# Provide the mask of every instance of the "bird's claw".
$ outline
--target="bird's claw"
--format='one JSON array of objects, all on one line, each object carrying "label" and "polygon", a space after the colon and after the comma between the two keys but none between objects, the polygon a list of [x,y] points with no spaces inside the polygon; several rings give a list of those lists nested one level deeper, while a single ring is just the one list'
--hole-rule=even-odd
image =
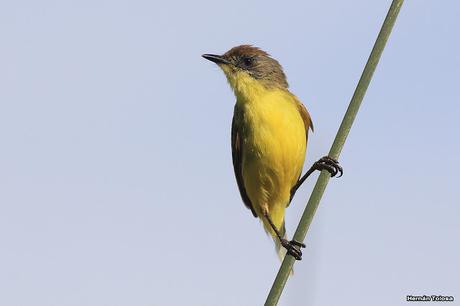
[{"label": "bird's claw", "polygon": [[323,157],[317,161],[316,161],[314,165],[316,169],[321,171],[323,170],[327,170],[331,175],[331,177],[335,177],[338,173],[339,175],[336,177],[341,177],[343,174],[343,168],[340,166],[338,161],[328,156]]},{"label": "bird's claw", "polygon": [[287,239],[282,238],[281,240],[280,238],[281,245],[287,250],[287,254],[291,255],[292,256],[297,260],[301,260],[302,258],[302,253],[301,248],[305,248],[307,246],[303,243],[299,242],[295,240],[288,241]]}]

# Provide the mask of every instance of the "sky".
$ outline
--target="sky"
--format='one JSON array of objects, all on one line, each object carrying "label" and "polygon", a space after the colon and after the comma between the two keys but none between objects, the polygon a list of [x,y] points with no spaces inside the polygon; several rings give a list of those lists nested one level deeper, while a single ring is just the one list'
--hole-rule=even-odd
[{"label": "sky", "polygon": [[[316,132],[310,137],[305,169],[328,152],[391,1],[225,1],[86,1],[0,1],[0,306],[77,306],[262,305],[280,265],[271,240],[242,203],[233,174],[230,145],[230,126],[235,99],[220,69],[200,56],[204,53],[221,54],[237,44],[252,44],[265,49],[283,65],[292,91],[303,101],[312,116]],[[340,158],[344,176],[330,181],[307,236],[303,259],[295,264],[295,273],[288,282],[278,305],[406,305],[406,295],[451,295],[460,300],[460,224],[459,151],[460,3],[453,1],[416,1],[405,2]],[[298,192],[286,215],[287,232],[292,236],[318,174],[314,175]]]}]

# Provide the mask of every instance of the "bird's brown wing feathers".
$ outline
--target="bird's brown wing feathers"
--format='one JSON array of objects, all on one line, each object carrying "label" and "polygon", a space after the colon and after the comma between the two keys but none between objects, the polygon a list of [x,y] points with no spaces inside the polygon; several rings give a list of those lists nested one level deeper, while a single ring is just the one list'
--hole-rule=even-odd
[{"label": "bird's brown wing feathers", "polygon": [[308,140],[308,134],[310,128],[313,132],[314,131],[314,127],[310,115],[307,110],[305,106],[298,100],[296,99],[298,109],[304,123],[307,140]]},{"label": "bird's brown wing feathers", "polygon": [[243,150],[241,133],[242,121],[242,114],[235,105],[233,120],[232,121],[231,137],[232,157],[234,170],[236,179],[241,196],[242,199],[246,207],[250,209],[255,217],[258,217],[247,194],[244,184],[242,173],[242,150]]},{"label": "bird's brown wing feathers", "polygon": [[[309,129],[311,129],[313,133],[314,129],[313,123],[312,121],[309,113],[304,105],[296,98],[295,99],[298,110],[304,123],[306,140],[307,144],[308,142],[308,137]],[[301,178],[302,175],[301,172],[297,181]],[[291,202],[289,201],[287,205],[288,206],[289,206]]]}]

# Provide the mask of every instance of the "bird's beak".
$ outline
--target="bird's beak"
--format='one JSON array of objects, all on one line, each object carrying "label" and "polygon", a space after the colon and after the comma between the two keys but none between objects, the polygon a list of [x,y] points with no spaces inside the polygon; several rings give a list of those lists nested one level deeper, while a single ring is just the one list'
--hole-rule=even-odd
[{"label": "bird's beak", "polygon": [[202,57],[217,64],[230,64],[230,62],[221,56],[220,55],[208,54],[203,54]]}]

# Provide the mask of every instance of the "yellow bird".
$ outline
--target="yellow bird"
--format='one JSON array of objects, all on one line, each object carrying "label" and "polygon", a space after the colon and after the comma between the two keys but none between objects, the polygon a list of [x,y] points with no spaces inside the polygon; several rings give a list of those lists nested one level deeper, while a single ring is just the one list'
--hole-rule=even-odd
[{"label": "yellow bird", "polygon": [[290,255],[300,261],[302,255],[301,247],[306,247],[303,243],[287,239],[285,227],[285,208],[289,205],[296,190],[310,174],[316,170],[328,170],[333,177],[338,173],[342,174],[342,170],[337,161],[325,156],[318,161],[300,178],[305,158],[309,129],[313,130],[313,123],[305,106],[289,91],[286,77],[280,64],[263,50],[249,45],[242,45],[233,48],[223,55],[203,54],[204,58],[215,63],[223,70],[236,97],[231,135],[232,157],[236,179],[243,202],[252,212],[254,216],[260,218],[266,231],[273,237],[280,259],[285,255],[284,247]]}]

